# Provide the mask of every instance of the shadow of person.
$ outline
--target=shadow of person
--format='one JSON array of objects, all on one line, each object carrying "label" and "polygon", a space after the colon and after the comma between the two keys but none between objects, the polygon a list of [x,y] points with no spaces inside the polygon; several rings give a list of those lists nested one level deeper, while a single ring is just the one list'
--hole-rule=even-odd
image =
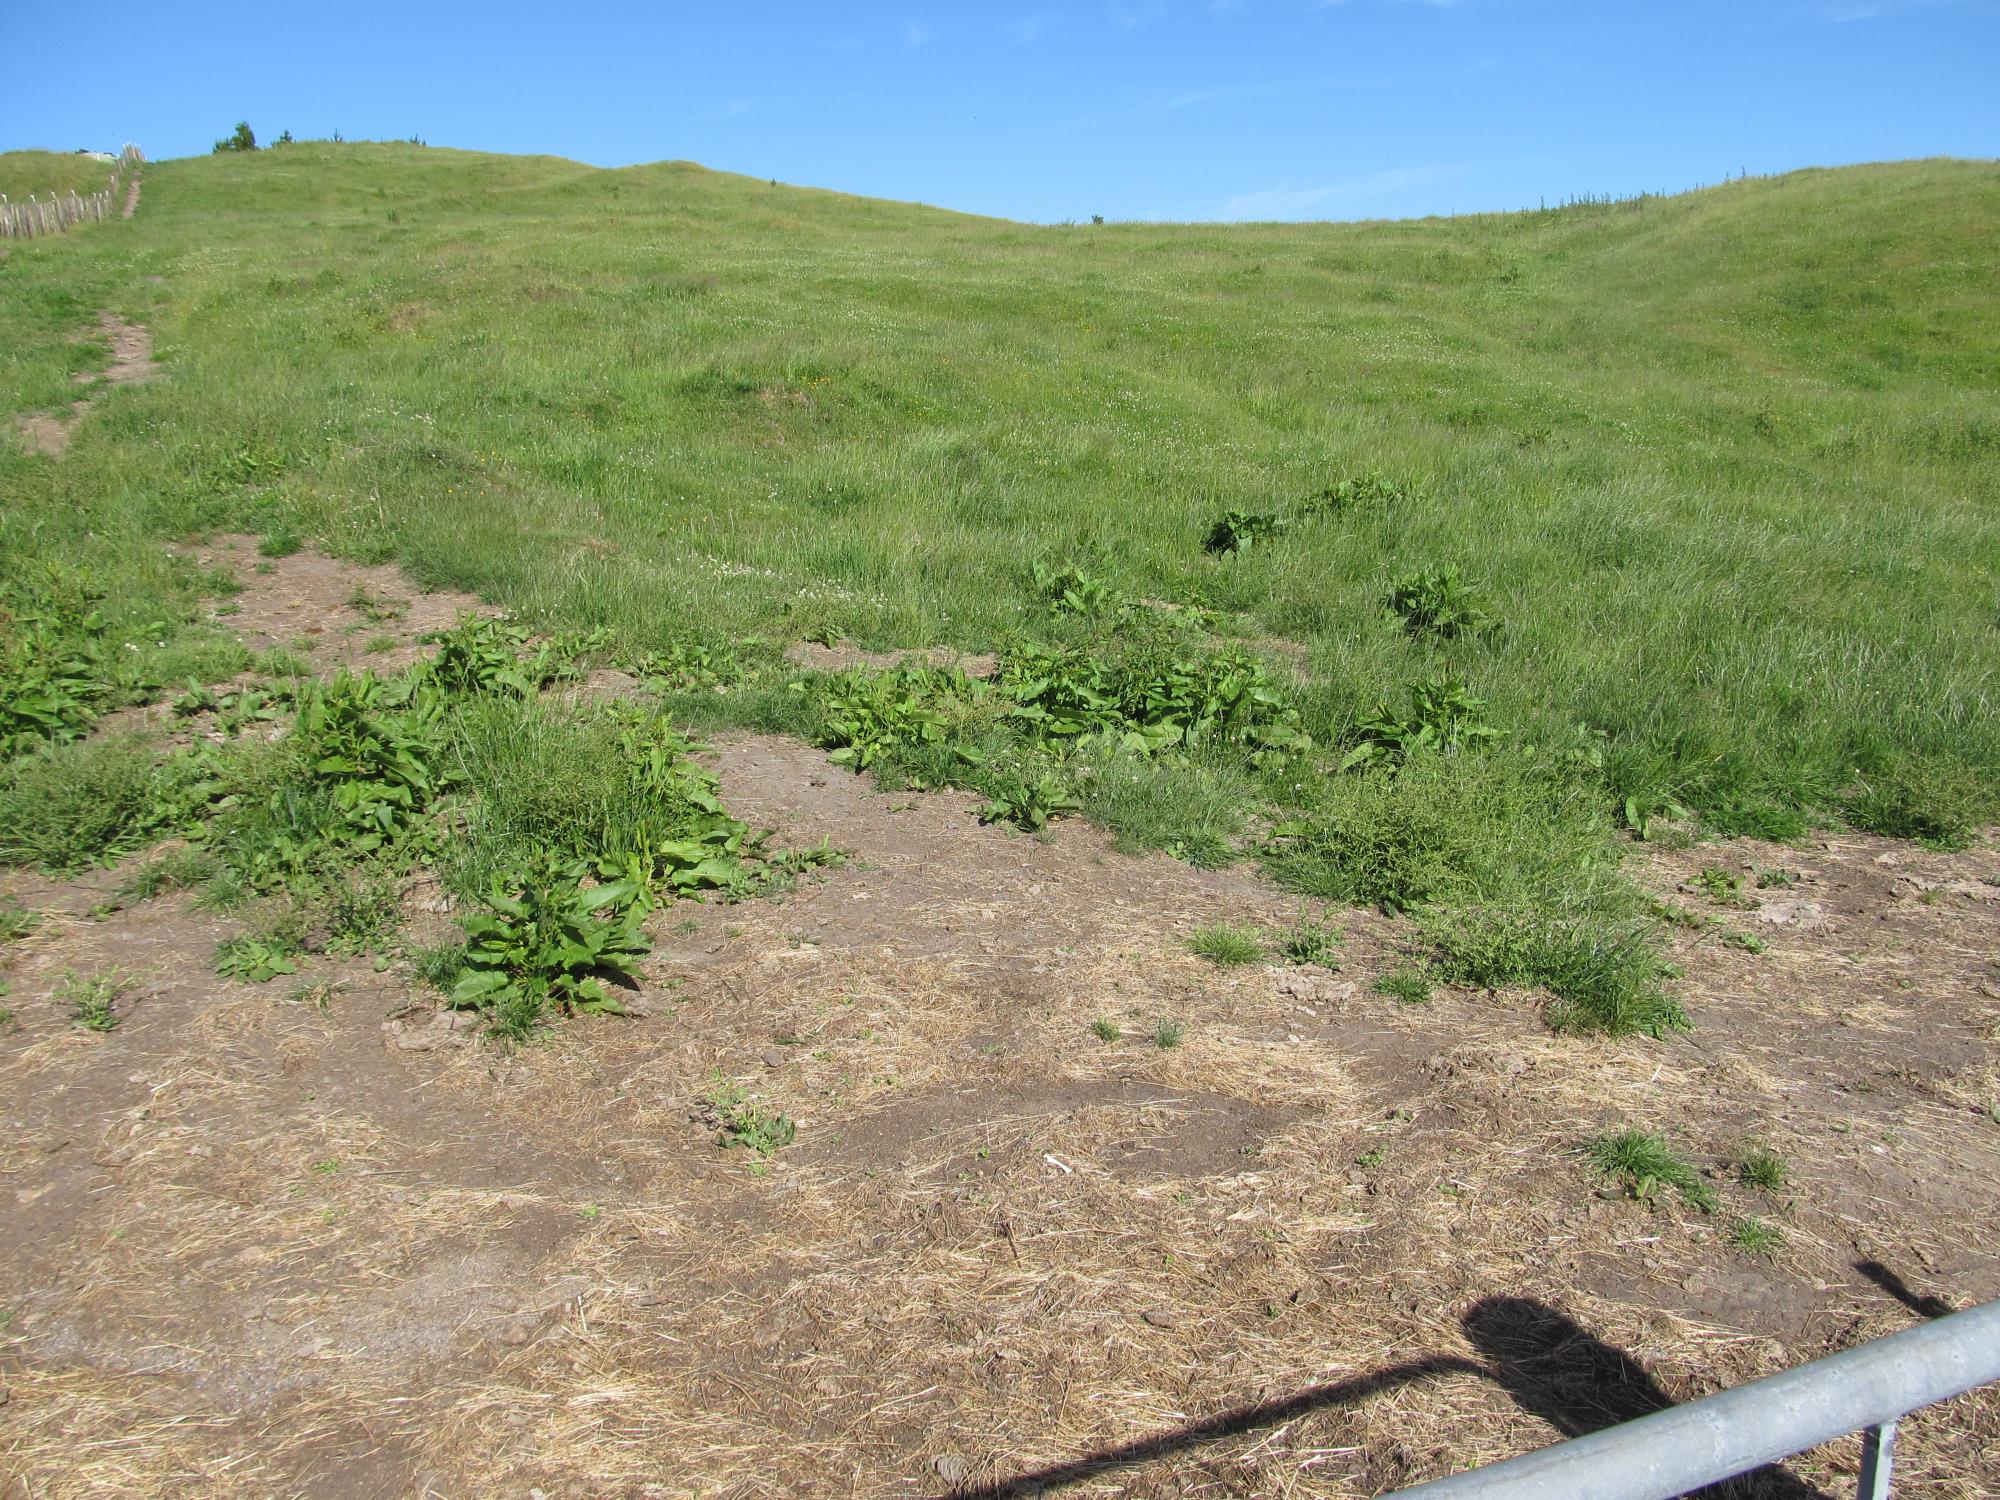
[{"label": "shadow of person", "polygon": [[[1666,1409],[1676,1403],[1631,1356],[1591,1335],[1569,1318],[1545,1304],[1520,1297],[1492,1297],[1475,1304],[1463,1318],[1464,1332],[1486,1361],[1488,1373],[1522,1409],[1543,1419],[1568,1438],[1581,1436]],[[1709,1500],[1825,1500],[1824,1493],[1774,1465],[1692,1493]]]},{"label": "shadow of person", "polygon": [[1328,1410],[1355,1405],[1373,1396],[1445,1374],[1485,1374],[1479,1365],[1453,1356],[1429,1356],[1338,1382],[1308,1388],[1283,1399],[1226,1409],[1197,1422],[1035,1471],[979,1486],[945,1491],[957,1500],[1019,1500],[1087,1480],[1100,1479],[1116,1471]]},{"label": "shadow of person", "polygon": [[[1219,1410],[1206,1418],[1047,1466],[982,1484],[950,1486],[935,1494],[962,1500],[1008,1500],[1045,1494],[1086,1481],[1103,1481],[1124,1470],[1325,1411],[1355,1406],[1374,1396],[1444,1376],[1477,1375],[1494,1381],[1523,1409],[1544,1419],[1566,1438],[1581,1436],[1668,1408],[1676,1403],[1631,1356],[1599,1340],[1552,1307],[1524,1297],[1491,1297],[1476,1303],[1463,1318],[1464,1333],[1483,1357],[1483,1362],[1452,1355],[1428,1355],[1338,1382],[1306,1388],[1285,1398]],[[1824,1493],[1774,1465],[1692,1493],[1704,1500],[1828,1500]]]},{"label": "shadow of person", "polygon": [[1879,1261],[1863,1260],[1855,1262],[1855,1269],[1878,1287],[1901,1302],[1912,1311],[1927,1319],[1944,1317],[1955,1310],[1951,1303],[1934,1294],[1916,1292],[1895,1272]]}]

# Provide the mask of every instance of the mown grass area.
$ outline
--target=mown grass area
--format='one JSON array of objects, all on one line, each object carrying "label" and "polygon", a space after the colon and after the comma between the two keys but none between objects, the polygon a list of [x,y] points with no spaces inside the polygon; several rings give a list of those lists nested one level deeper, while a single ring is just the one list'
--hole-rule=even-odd
[{"label": "mown grass area", "polygon": [[32,195],[44,198],[75,193],[85,196],[103,190],[114,170],[114,164],[71,153],[41,150],[0,151],[0,193],[12,201],[23,201]]},{"label": "mown grass area", "polygon": [[[1799,173],[1666,199],[1460,219],[1349,225],[1031,227],[771,185],[675,163],[620,171],[403,146],[309,144],[150,166],[140,218],[18,248],[0,270],[0,411],[60,410],[93,353],[72,339],[104,307],[152,326],[169,378],[103,400],[61,462],[0,453],[0,546],[18,680],[62,651],[21,645],[23,621],[63,592],[117,657],[127,698],[183,676],[200,578],[161,557],[156,540],[228,525],[408,566],[421,581],[476,590],[552,630],[602,629],[656,681],[683,722],[794,728],[903,784],[975,786],[993,815],[1030,828],[1081,809],[1140,846],[1213,865],[1255,850],[1304,894],[1411,911],[1447,980],[1545,985],[1556,1022],[1658,1030],[1677,1024],[1646,906],[1617,874],[1617,829],[1686,824],[1786,838],[1831,821],[1950,844],[1995,815],[2000,757],[1993,688],[2000,661],[2000,306],[1986,250],[2000,224],[2000,167],[1947,161]],[[1005,666],[991,686],[941,673],[867,674],[787,688],[776,645],[845,634],[868,646],[998,649]]]}]

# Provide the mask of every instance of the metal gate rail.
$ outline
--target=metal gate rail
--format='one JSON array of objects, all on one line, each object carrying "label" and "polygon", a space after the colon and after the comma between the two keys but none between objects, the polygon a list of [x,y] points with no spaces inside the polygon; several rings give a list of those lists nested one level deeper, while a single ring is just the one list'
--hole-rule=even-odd
[{"label": "metal gate rail", "polygon": [[1851,1432],[1864,1432],[1859,1500],[1887,1500],[1896,1424],[1901,1416],[2000,1378],[2000,1300],[1921,1325],[1769,1377],[1535,1452],[1396,1493],[1408,1500],[1667,1500],[1771,1463]]}]

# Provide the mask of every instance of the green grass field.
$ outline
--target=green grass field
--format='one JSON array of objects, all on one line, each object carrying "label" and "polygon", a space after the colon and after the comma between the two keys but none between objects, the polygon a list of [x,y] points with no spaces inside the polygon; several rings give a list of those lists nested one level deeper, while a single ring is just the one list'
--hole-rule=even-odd
[{"label": "green grass field", "polygon": [[[1829,823],[1951,844],[1994,817],[2000,784],[2000,299],[1990,255],[2000,224],[2000,165],[1946,160],[1798,173],[1663,199],[1399,224],[1035,227],[768,184],[676,163],[620,170],[393,145],[302,145],[147,166],[139,217],[17,247],[0,266],[0,412],[61,411],[102,353],[74,340],[106,308],[152,328],[167,378],[105,396],[60,461],[0,449],[0,556],[15,635],[39,611],[58,635],[95,607],[108,637],[139,646],[99,698],[138,697],[223,660],[195,623],[199,582],[157,543],[220,527],[291,537],[488,596],[546,630],[609,630],[613,652],[724,659],[740,690],[668,698],[683,722],[791,728],[851,748],[893,780],[971,784],[1023,827],[1078,805],[1134,842],[1209,863],[1256,854],[1302,892],[1416,914],[1445,978],[1548,985],[1563,1015],[1621,1028],[1672,1025],[1639,897],[1616,877],[1616,825],[1797,837]],[[785,689],[777,647],[832,635],[873,647],[996,649],[1010,665],[997,692],[935,676]],[[1227,642],[1270,664],[1241,698]],[[1208,550],[1229,511],[1243,550]]]}]

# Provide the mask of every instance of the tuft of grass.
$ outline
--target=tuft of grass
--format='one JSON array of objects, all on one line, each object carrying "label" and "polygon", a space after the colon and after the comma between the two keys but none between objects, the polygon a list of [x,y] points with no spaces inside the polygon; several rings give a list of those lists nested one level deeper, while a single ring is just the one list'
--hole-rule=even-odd
[{"label": "tuft of grass", "polygon": [[40,924],[40,917],[17,902],[10,901],[0,902],[0,942],[16,941],[28,935]]},{"label": "tuft of grass", "polygon": [[1745,1150],[1736,1163],[1737,1178],[1747,1186],[1769,1193],[1781,1192],[1789,1182],[1789,1169],[1783,1158],[1773,1151],[1761,1147]]},{"label": "tuft of grass", "polygon": [[1302,787],[1302,804],[1271,845],[1265,862],[1284,884],[1327,902],[1378,906],[1391,914],[1434,906],[1548,903],[1570,890],[1600,891],[1615,865],[1609,813],[1603,799],[1559,766],[1506,752],[1482,755],[1418,755],[1393,775],[1380,769]]},{"label": "tuft of grass", "polygon": [[1406,1005],[1428,1005],[1433,997],[1433,985],[1430,973],[1420,965],[1403,965],[1382,975],[1375,981],[1374,988],[1376,992]]},{"label": "tuft of grass", "polygon": [[1933,849],[1951,851],[1966,848],[1977,825],[1994,814],[1991,787],[1961,765],[1913,758],[1902,762],[1885,775],[1873,777],[1848,792],[1841,801],[1841,810],[1850,824],[1861,831],[1913,840]]},{"label": "tuft of grass", "polygon": [[213,878],[220,868],[213,855],[198,846],[185,845],[157,855],[139,864],[119,887],[118,895],[125,900],[138,901],[149,900],[169,891],[197,889]]},{"label": "tuft of grass", "polygon": [[1733,1248],[1747,1257],[1769,1261],[1776,1259],[1785,1242],[1785,1236],[1781,1228],[1755,1217],[1744,1217],[1735,1221],[1729,1231],[1729,1240]]},{"label": "tuft of grass", "polygon": [[1279,879],[1325,900],[1369,902],[1412,914],[1433,946],[1432,965],[1445,980],[1483,987],[1522,983],[1550,991],[1547,1019],[1556,1029],[1660,1035],[1686,1027],[1689,1019],[1663,989],[1667,969],[1645,895],[1618,875],[1607,801],[1555,760],[1499,754],[1413,757],[1394,776],[1379,771],[1339,778],[1318,789],[1267,859]]},{"label": "tuft of grass", "polygon": [[34,865],[60,875],[110,860],[141,845],[173,822],[178,809],[176,767],[159,763],[153,747],[137,736],[54,746],[0,768],[0,863]]},{"label": "tuft of grass", "polygon": [[525,865],[506,877],[497,877],[480,899],[481,909],[462,920],[468,940],[463,951],[463,969],[448,998],[454,1007],[479,1009],[491,1015],[491,1031],[502,1040],[523,1041],[542,1027],[549,1012],[624,1014],[624,1007],[611,986],[635,982],[637,961],[650,947],[639,926],[644,914],[640,890],[630,880],[585,887],[545,853],[538,865]]},{"label": "tuft of grass", "polygon": [[336,954],[352,955],[370,952],[389,942],[401,918],[399,882],[387,871],[365,867],[346,871],[329,881],[308,905],[325,931],[325,947]]},{"label": "tuft of grass", "polygon": [[313,669],[310,663],[297,653],[281,647],[272,647],[254,657],[253,669],[261,677],[278,680],[304,679],[313,675]]},{"label": "tuft of grass", "polygon": [[266,532],[261,539],[257,551],[262,558],[274,559],[292,556],[301,550],[305,540],[295,528],[288,526],[278,526]]},{"label": "tuft of grass", "polygon": [[1302,902],[1296,921],[1281,941],[1280,950],[1284,957],[1296,964],[1338,968],[1343,935],[1339,926],[1321,917],[1313,917]]},{"label": "tuft of grass", "polygon": [[1187,943],[1190,951],[1219,965],[1243,965],[1257,962],[1265,956],[1265,947],[1260,935],[1249,929],[1221,922],[1199,927]]},{"label": "tuft of grass", "polygon": [[216,950],[215,969],[218,976],[241,980],[248,983],[264,983],[280,975],[295,974],[294,951],[289,944],[273,936],[244,934],[224,940]]},{"label": "tuft of grass", "polygon": [[404,618],[409,606],[406,601],[383,598],[379,599],[370,593],[365,586],[357,585],[347,601],[348,607],[358,613],[368,623],[377,625]]},{"label": "tuft of grass", "polygon": [[445,875],[460,894],[479,895],[493,882],[548,857],[594,865],[608,878],[635,878],[679,889],[742,886],[747,879],[738,859],[748,831],[721,811],[713,775],[693,762],[687,744],[662,723],[617,713],[572,712],[494,693],[472,702],[456,723],[451,748],[453,778],[479,790],[466,837],[446,851]]},{"label": "tuft of grass", "polygon": [[1189,756],[1119,754],[1095,769],[1082,785],[1081,800],[1084,813],[1095,824],[1113,833],[1122,852],[1164,851],[1201,868],[1223,868],[1239,858],[1236,847],[1254,793],[1245,776],[1225,766],[1206,764]]},{"label": "tuft of grass", "polygon": [[767,1158],[796,1138],[796,1125],[791,1119],[771,1109],[717,1069],[712,1076],[710,1087],[699,1101],[702,1118],[715,1129],[718,1143],[729,1148],[742,1147],[761,1158]]},{"label": "tuft of grass", "polygon": [[1693,1167],[1675,1153],[1663,1134],[1630,1129],[1597,1137],[1587,1148],[1587,1157],[1600,1175],[1625,1187],[1632,1197],[1652,1205],[1664,1188],[1674,1188],[1687,1203],[1707,1214],[1718,1208],[1717,1195]]},{"label": "tuft of grass", "polygon": [[411,947],[406,954],[411,969],[419,982],[440,993],[449,994],[463,975],[466,964],[466,945],[463,939],[454,939],[436,944]]},{"label": "tuft of grass", "polygon": [[286,998],[288,1004],[309,1006],[324,1016],[330,1009],[332,1000],[342,992],[342,986],[336,981],[317,981],[294,985]]},{"label": "tuft of grass", "polygon": [[231,915],[241,911],[254,894],[242,873],[224,866],[216,871],[209,881],[197,891],[192,903],[196,909],[222,915]]},{"label": "tuft of grass", "polygon": [[1122,1033],[1118,1025],[1106,1018],[1100,1018],[1092,1022],[1090,1030],[1100,1041],[1109,1044],[1120,1040]]},{"label": "tuft of grass", "polygon": [[1741,892],[1741,877],[1733,872],[1714,867],[1704,867],[1695,878],[1694,883],[1711,901],[1721,905],[1736,906],[1744,904]]},{"label": "tuft of grass", "polygon": [[1184,1041],[1186,1034],[1186,1026],[1177,1020],[1163,1019],[1156,1024],[1151,1038],[1157,1047],[1163,1050],[1170,1050],[1178,1046]]},{"label": "tuft of grass", "polygon": [[118,971],[107,971],[87,977],[67,970],[54,988],[53,994],[58,1003],[68,1006],[75,1024],[92,1032],[109,1033],[121,1023],[115,1007],[128,988],[128,981]]},{"label": "tuft of grass", "polygon": [[1447,640],[1463,636],[1475,636],[1495,630],[1498,624],[1486,609],[1483,590],[1463,578],[1454,567],[1424,569],[1395,581],[1386,602],[1389,610],[1401,619],[1405,629],[1413,638],[1429,636]]}]

